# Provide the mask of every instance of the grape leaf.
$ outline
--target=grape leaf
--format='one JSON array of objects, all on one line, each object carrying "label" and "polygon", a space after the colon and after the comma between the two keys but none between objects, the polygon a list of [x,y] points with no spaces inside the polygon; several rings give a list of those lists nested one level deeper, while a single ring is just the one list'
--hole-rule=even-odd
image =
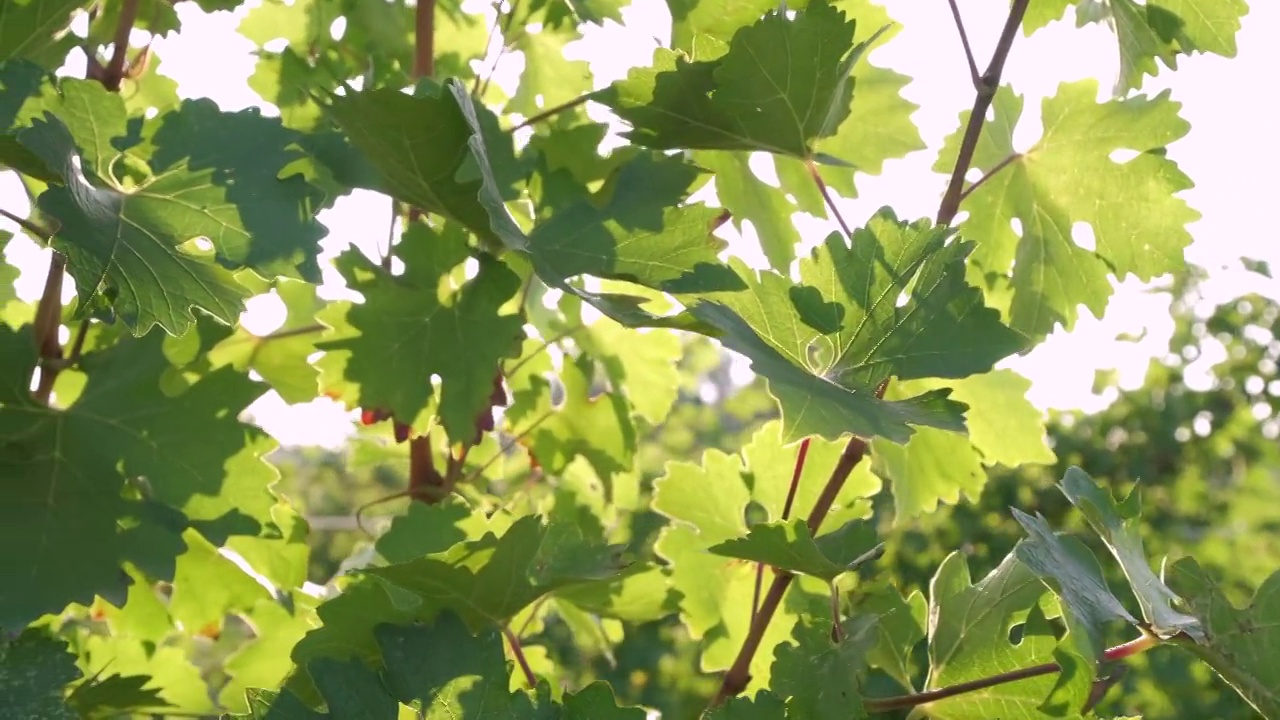
[{"label": "grape leaf", "polygon": [[[1012,554],[976,585],[971,581],[966,557],[954,552],[945,559],[931,582],[928,619],[930,672],[924,690],[931,690],[1047,662],[1059,642],[1036,603],[1047,590],[1036,575]],[[1015,681],[929,703],[929,716],[941,720],[988,720],[996,717],[1008,719],[1045,717],[1037,709],[1057,684],[1057,678],[1051,675]],[[1022,622],[1020,642],[1010,642],[1010,630]]]},{"label": "grape leaf", "polygon": [[784,700],[768,690],[762,690],[753,697],[735,696],[723,704],[718,706],[705,715],[705,720],[784,720],[786,716],[786,709]]},{"label": "grape leaf", "polygon": [[[432,374],[442,379],[437,411],[448,437],[460,443],[474,436],[476,417],[487,406],[494,375],[502,358],[515,354],[523,326],[519,316],[498,312],[519,291],[520,279],[503,264],[490,256],[482,256],[478,274],[453,292],[442,292],[449,284],[448,276],[470,257],[465,234],[452,225],[440,233],[419,222],[411,225],[393,251],[406,267],[402,275],[394,275],[371,262],[357,250],[347,250],[336,261],[348,287],[364,295],[364,304],[336,307],[321,318],[333,328],[315,345],[333,356],[321,362],[322,375],[336,375],[359,387],[356,402],[360,407],[388,409],[399,422],[414,425],[433,398]],[[465,347],[457,344],[464,337],[467,341]]]},{"label": "grape leaf", "polygon": [[517,91],[505,108],[506,112],[532,117],[545,110],[559,106],[592,91],[592,78],[589,63],[582,60],[570,60],[565,55],[565,45],[581,38],[581,34],[571,24],[555,27],[544,24],[536,33],[527,27],[519,28],[510,42],[512,49],[523,52],[525,63],[524,70],[520,77]]},{"label": "grape leaf", "polygon": [[925,638],[927,606],[924,597],[919,590],[915,590],[905,600],[896,587],[890,586],[861,588],[854,599],[856,613],[875,616],[878,641],[867,654],[867,661],[871,666],[878,667],[896,680],[905,689],[914,693],[912,653],[919,641]]},{"label": "grape leaf", "polygon": [[316,341],[322,329],[314,321],[323,304],[317,297],[315,285],[281,278],[275,285],[274,294],[284,303],[287,313],[285,321],[279,328],[264,336],[257,336],[239,325],[232,335],[208,351],[208,359],[214,368],[229,364],[240,372],[254,371],[289,403],[303,403],[315,398],[318,391],[318,372],[307,358],[317,350]]},{"label": "grape leaf", "polygon": [[831,583],[838,575],[857,568],[855,561],[867,559],[868,555],[876,546],[876,535],[868,524],[855,520],[827,534],[813,538],[803,518],[788,521],[767,522],[754,525],[745,537],[728,540],[712,546],[708,550],[714,554],[758,562],[783,570],[811,575]]},{"label": "grape leaf", "polygon": [[[672,564],[672,585],[680,594],[681,617],[693,637],[704,640],[701,669],[711,671],[728,668],[748,632],[755,586],[755,563],[720,557],[707,551],[711,546],[748,536],[746,514],[749,503],[763,509],[763,522],[780,521],[799,446],[785,446],[780,422],[767,423],[742,450],[751,479],[745,478],[742,459],[713,450],[704,453],[701,465],[681,462],[668,463],[665,474],[656,481],[652,509],[673,520],[663,529],[655,546],[656,552]],[[793,591],[774,617],[750,666],[753,687],[767,687],[770,670],[770,649],[787,640],[801,612],[813,598]],[[808,512],[842,450],[844,444],[813,437],[796,494],[794,512]],[[869,515],[866,499],[880,488],[871,472],[857,468],[838,496],[826,521],[840,524]],[[827,597],[819,597],[819,607],[829,604]]]},{"label": "grape leaf", "polygon": [[382,623],[375,630],[384,669],[380,672],[355,659],[344,661],[322,658],[307,665],[327,705],[328,715],[311,710],[295,694],[254,693],[250,700],[251,712],[247,717],[256,720],[346,718],[395,720],[400,704],[421,707],[425,717],[467,720],[576,720],[588,718],[606,720],[642,720],[645,712],[639,708],[619,708],[607,683],[595,682],[576,692],[565,693],[563,705],[551,702],[550,687],[542,681],[534,694],[508,691],[508,671],[500,631],[489,627],[476,635],[452,613],[443,613],[430,624],[400,626]]},{"label": "grape leaf", "polygon": [[370,568],[368,572],[420,597],[427,606],[451,609],[473,628],[504,623],[537,599],[558,589],[617,576],[624,568],[618,557],[619,547],[606,544],[596,528],[584,527],[580,519],[558,512],[558,504],[547,522],[536,516],[527,516],[518,520],[498,539],[491,534],[463,545],[462,550],[445,557],[425,557],[386,567]]},{"label": "grape leaf", "polygon": [[272,599],[269,592],[235,563],[219,553],[218,549],[194,531],[188,530],[182,534],[188,550],[177,559],[169,608],[172,618],[184,627],[198,629],[209,627],[220,628],[225,615],[229,612],[247,612],[259,601]]},{"label": "grape leaf", "polygon": [[[1141,96],[1097,104],[1097,83],[1091,80],[1060,84],[1057,94],[1042,103],[1043,135],[1025,152],[1016,152],[1012,137],[1022,111],[1022,98],[1003,86],[993,102],[995,120],[987,125],[972,166],[987,173],[1003,162],[1009,162],[965,199],[961,207],[969,216],[960,226],[962,236],[982,239],[972,258],[975,272],[1004,276],[1012,272],[1012,298],[1006,313],[1012,327],[1030,337],[1042,337],[1060,323],[1070,330],[1081,304],[1100,317],[1112,290],[1107,274],[1122,278],[1131,273],[1144,281],[1182,267],[1182,251],[1192,240],[1185,226],[1200,215],[1174,194],[1192,187],[1190,179],[1163,154],[1165,146],[1185,135],[1190,125],[1178,115],[1179,104],[1168,99],[1167,91],[1153,98]],[[947,173],[954,164],[962,129],[948,137],[934,170]],[[1123,164],[1110,158],[1119,149],[1140,153]],[[1091,247],[1080,225],[1087,225],[1093,237]],[[1096,130],[1103,125],[1116,129],[1104,134]],[[1091,178],[1087,184],[1075,180],[1083,175]]]},{"label": "grape leaf", "polygon": [[1137,526],[1140,515],[1140,496],[1136,488],[1118,503],[1109,493],[1078,467],[1070,467],[1058,487],[1082,513],[1092,528],[1106,544],[1121,566],[1139,603],[1144,617],[1156,634],[1167,637],[1183,632],[1198,640],[1202,638],[1202,628],[1196,618],[1174,610],[1170,605],[1179,599],[1155,574],[1148,563]]},{"label": "grape leaf", "polygon": [[[41,60],[49,60],[43,54],[61,44],[59,34],[70,25],[72,13],[84,4],[81,0],[6,0],[0,7],[0,61],[15,57],[25,57]],[[47,63],[55,67],[62,63]]]},{"label": "grape leaf", "polygon": [[595,97],[633,127],[625,136],[634,143],[657,149],[757,150],[805,158],[813,155],[812,142],[818,138],[832,136],[848,114],[853,91],[850,74],[866,45],[854,46],[854,25],[842,12],[820,0],[816,0],[790,18],[778,9],[732,35],[728,52],[715,60],[688,62],[679,52],[662,49],[655,51],[653,67],[636,69]]},{"label": "grape leaf", "polygon": [[294,667],[290,657],[291,650],[315,624],[314,602],[301,592],[295,592],[287,596],[294,604],[292,612],[275,599],[259,601],[243,616],[256,630],[255,638],[241,646],[225,660],[223,668],[230,679],[221,689],[218,696],[219,702],[223,707],[235,712],[247,711],[245,692],[252,687],[280,687]]},{"label": "grape leaf", "polygon": [[[1210,53],[1233,58],[1237,52],[1236,37],[1248,7],[1244,0],[1151,0],[1142,4],[1129,0],[1114,0],[1099,6],[1102,12],[1094,16],[1081,16],[1082,7],[1077,9],[1077,26],[1087,21],[1100,22],[1105,20],[1116,31],[1121,71],[1114,91],[1119,94],[1142,87],[1144,75],[1156,76],[1159,72],[1158,60],[1170,69],[1176,70],[1178,54]],[[1066,8],[1077,0],[1054,0],[1029,7],[1023,22],[1024,31],[1029,34],[1062,17]]]},{"label": "grape leaf", "polygon": [[786,272],[795,256],[795,248],[801,239],[792,217],[797,209],[782,191],[767,184],[755,175],[749,166],[750,154],[742,152],[702,152],[695,156],[695,161],[715,173],[717,198],[731,214],[734,225],[741,231],[744,221],[748,221],[759,236],[761,247],[771,267],[780,272]]},{"label": "grape leaf", "polygon": [[0,638],[0,705],[10,717],[37,720],[77,720],[82,716],[68,705],[64,695],[66,686],[79,677],[75,656],[68,652],[66,644],[40,630],[30,629],[13,639]]},{"label": "grape leaf", "polygon": [[1022,348],[1024,342],[999,322],[996,312],[982,306],[982,295],[963,280],[964,259],[973,246],[963,242],[945,244],[949,233],[924,221],[907,225],[885,208],[853,235],[852,248],[835,233],[800,264],[801,286],[774,272],[752,273],[739,263],[733,264],[749,289],[736,293],[713,293],[690,310],[694,316],[722,331],[721,343],[751,359],[755,370],[768,380],[771,393],[779,400],[788,440],[814,434],[833,439],[847,432],[905,442],[912,432],[907,423],[962,430],[961,405],[947,399],[948,390],[933,391],[899,402],[885,402],[873,397],[874,388],[886,378],[959,377],[988,370],[994,362]]},{"label": "grape leaf", "polygon": [[[500,237],[491,227],[490,210],[478,198],[485,182],[498,198],[485,201],[498,205],[513,196],[513,186],[519,172],[510,135],[498,132],[496,118],[489,111],[470,102],[466,89],[451,80],[445,87],[428,80],[423,82],[417,95],[409,95],[392,88],[383,88],[341,96],[332,96],[327,110],[358,149],[363,152],[379,173],[385,191],[412,206],[450,218],[489,241],[499,241]],[[484,138],[485,159],[479,167],[467,148],[474,129],[471,120],[490,130]],[[457,90],[468,98],[466,105],[474,117],[468,119],[458,101]]]},{"label": "grape leaf", "polygon": [[[69,269],[77,282],[82,306],[91,304],[100,294],[111,301],[135,334],[143,334],[157,323],[172,334],[183,334],[194,320],[190,308],[197,307],[227,323],[235,321],[245,292],[229,272],[246,266],[268,277],[282,275],[319,280],[318,241],[326,231],[312,218],[319,192],[300,177],[278,180],[277,173],[298,155],[287,147],[297,135],[253,111],[222,113],[209,101],[190,101],[148,128],[148,141],[123,155],[115,148],[127,134],[124,102],[95,83],[63,80],[61,107],[57,117],[47,111],[19,134],[19,141],[67,184],[46,190],[40,197],[40,208],[60,221],[63,229],[53,245],[68,256]],[[131,188],[112,173],[117,165],[144,177]]]},{"label": "grape leaf", "polygon": [[[0,575],[28,580],[0,587],[0,625],[22,626],[44,613],[60,611],[69,602],[89,603],[95,594],[119,604],[128,583],[119,566],[128,560],[155,577],[172,577],[174,557],[182,551],[181,529],[190,522],[217,545],[232,533],[252,534],[268,517],[274,500],[267,488],[277,475],[260,457],[275,445],[262,431],[239,422],[237,415],[265,389],[228,368],[207,374],[173,397],[161,391],[158,379],[169,366],[159,334],[139,340],[124,339],[106,349],[83,356],[80,365],[89,378],[75,402],[63,411],[34,402],[27,389],[37,356],[29,329],[18,334],[0,325],[0,356],[7,358],[0,381],[0,475],[14,479],[12,497],[0,510]],[[122,494],[126,481],[142,495],[136,500]]]},{"label": "grape leaf", "polygon": [[877,461],[876,472],[892,483],[897,517],[904,520],[934,511],[939,503],[954,504],[963,496],[976,500],[987,482],[985,467],[999,463],[1011,467],[1027,464],[1053,462],[1054,456],[1047,446],[1044,420],[1041,413],[1024,396],[1031,382],[1009,370],[993,371],[957,380],[922,379],[894,383],[886,394],[889,399],[908,397],[941,388],[951,388],[952,398],[969,405],[964,417],[969,437],[922,427],[901,447],[881,440],[874,441],[872,447]]},{"label": "grape leaf", "polygon": [[1188,610],[1200,620],[1204,638],[1180,643],[1207,663],[1259,712],[1267,719],[1280,718],[1280,665],[1277,661],[1277,648],[1280,642],[1280,572],[1273,573],[1258,589],[1247,609],[1238,609],[1225,597],[1214,581],[1193,558],[1182,558],[1169,568],[1167,578],[1174,591],[1181,595]]},{"label": "grape leaf", "polygon": [[786,698],[787,718],[810,720],[858,720],[869,717],[862,703],[861,680],[866,668],[866,656],[876,641],[874,618],[858,617],[843,622],[840,642],[832,643],[830,623],[805,623],[797,626],[793,636],[796,642],[780,645],[775,649],[771,691]]},{"label": "grape leaf", "polygon": [[548,472],[559,474],[578,456],[585,458],[603,479],[632,469],[637,439],[628,404],[618,393],[609,392],[591,397],[594,364],[590,357],[583,356],[564,365],[560,378],[563,385],[563,402],[558,408],[552,405],[552,387],[546,379],[532,372],[520,374],[507,378],[513,393],[513,401],[507,416],[512,434],[527,438],[525,445]]}]

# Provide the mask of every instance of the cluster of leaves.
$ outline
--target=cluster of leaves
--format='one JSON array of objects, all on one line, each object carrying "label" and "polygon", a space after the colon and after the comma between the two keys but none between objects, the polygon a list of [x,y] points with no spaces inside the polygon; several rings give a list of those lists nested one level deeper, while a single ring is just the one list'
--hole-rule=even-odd
[{"label": "cluster of leaves", "polygon": [[[725,675],[707,718],[853,718],[917,707],[938,719],[1084,717],[1117,679],[1115,663],[1161,642],[1188,648],[1265,715],[1280,718],[1275,633],[1280,575],[1270,575],[1246,610],[1234,607],[1193,559],[1154,574],[1139,537],[1137,493],[1120,501],[1077,467],[1065,472],[1060,488],[1114,559],[1133,601],[1120,601],[1091,550],[1037,516],[1014,512],[1027,535],[978,583],[958,552],[941,561],[925,595],[900,593],[877,562],[884,549],[872,511],[886,497],[901,522],[981,494],[988,467],[1053,462],[1023,378],[994,365],[1074,321],[1079,304],[1101,313],[1113,278],[1179,271],[1193,211],[1175,194],[1191,185],[1164,149],[1190,129],[1167,93],[1098,100],[1096,81],[1067,82],[1043,104],[1041,137],[1026,151],[1012,145],[1023,102],[1010,86],[985,85],[938,155],[938,169],[962,181],[971,167],[989,175],[963,193],[967,218],[901,219],[888,207],[849,230],[830,193],[855,194],[855,176],[922,147],[899,76],[864,57],[895,34],[885,11],[864,0],[672,4],[672,44],[603,89],[563,49],[588,24],[621,19],[612,0],[544,0],[501,7],[493,30],[455,4],[266,0],[245,15],[240,32],[261,48],[250,85],[281,113],[226,112],[207,99],[181,100],[150,54],[110,44],[138,29],[163,38],[181,25],[171,2],[3,0],[0,17],[0,165],[18,173],[33,203],[21,230],[53,251],[45,294],[37,304],[18,301],[0,274],[0,577],[0,701],[17,717],[208,715],[259,718],[541,717],[642,718],[645,677],[604,683],[598,659],[615,668],[629,638],[660,637],[672,649],[647,669],[669,677],[675,660]],[[324,395],[362,414],[352,465],[403,474],[411,507],[323,585],[308,582],[307,526],[265,456],[275,445],[242,411],[269,390],[294,403]],[[748,360],[771,399],[740,414],[738,446],[647,468],[645,454],[680,399],[689,338],[708,338]],[[1183,52],[1232,54],[1243,3],[1209,11],[1193,0],[1122,4],[1081,3],[1077,18],[1106,16],[1118,30],[1125,90]],[[397,206],[392,247],[379,259],[350,248],[333,261],[353,300],[322,300],[319,212],[358,188],[387,194]],[[518,91],[510,98],[477,71],[495,32],[526,57]],[[1037,29],[1069,4],[1017,1],[986,80],[996,84],[1016,28]],[[729,220],[756,228],[769,267],[752,269],[713,234]],[[281,328],[260,336],[237,324],[249,297],[275,296],[289,311]],[[791,215],[830,209],[841,227],[803,256]],[[628,126],[620,149],[599,151],[611,128],[584,111],[591,102]],[[694,676],[664,713],[693,717]],[[85,80],[57,72],[77,46],[89,60]],[[755,152],[774,163],[776,187],[750,171]],[[1091,225],[1097,248],[1083,250],[1065,229]],[[721,208],[688,199],[713,177]],[[895,698],[873,691],[876,672],[898,684]],[[1134,627],[1140,637],[1108,649],[1109,635]],[[202,12],[234,9],[235,0],[198,0]],[[75,306],[60,304],[65,273],[75,283]],[[928,655],[922,678],[910,658]]]}]

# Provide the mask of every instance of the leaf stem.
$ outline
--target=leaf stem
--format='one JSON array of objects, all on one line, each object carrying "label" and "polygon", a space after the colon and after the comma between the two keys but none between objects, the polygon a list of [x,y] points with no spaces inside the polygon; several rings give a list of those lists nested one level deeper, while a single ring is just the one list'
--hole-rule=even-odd
[{"label": "leaf stem", "polygon": [[[736,658],[724,677],[717,694],[711,702],[710,707],[718,706],[745,689],[751,678],[749,670],[752,659],[761,642],[770,622],[794,577],[792,573],[778,570],[765,596]],[[852,471],[865,456],[869,448],[865,440],[855,436],[848,442],[807,519],[807,524],[812,535],[816,535],[840,491]]]},{"label": "leaf stem", "polygon": [[[883,712],[914,707],[956,696],[1020,680],[1060,672],[1062,668],[1056,663],[1046,663],[1002,673],[930,691],[888,698],[867,700],[864,707],[871,712]],[[1105,651],[1101,661],[1108,662],[1117,661],[1145,651],[1161,643],[1159,636],[1145,632],[1139,637]]]},{"label": "leaf stem", "polygon": [[434,19],[436,4],[435,0],[418,0],[415,11],[415,41],[414,74],[416,78],[431,77],[434,73]]},{"label": "leaf stem", "polygon": [[518,130],[534,125],[580,105],[584,104],[594,96],[597,92],[593,91],[570,100],[548,109],[529,118],[512,128],[512,132]]},{"label": "leaf stem", "polygon": [[17,224],[29,233],[38,237],[48,243],[56,232],[56,231],[44,227],[29,219],[23,218],[1,208],[0,209],[0,215],[9,220]]},{"label": "leaf stem", "polygon": [[1004,66],[1030,0],[1013,0],[1005,25],[987,69],[979,79],[977,91],[954,167],[936,217],[937,225],[950,225],[958,212],[964,185],[964,179],[970,167],[985,122],[986,114],[997,92]]},{"label": "leaf stem", "polygon": [[510,630],[509,626],[504,624],[502,630],[503,634],[507,641],[513,655],[521,669],[527,683],[530,688],[535,688],[537,685],[537,679],[523,652],[521,644],[517,636]]},{"label": "leaf stem", "polygon": [[973,85],[976,90],[980,90],[982,86],[982,79],[977,67],[976,62],[963,22],[958,5],[956,0],[948,0],[953,17],[958,31],[969,68]]},{"label": "leaf stem", "polygon": [[529,362],[545,351],[551,346],[584,329],[586,329],[587,325],[577,325],[561,331],[543,341],[541,345],[522,358],[517,361],[515,365],[505,371],[506,377],[511,377]]},{"label": "leaf stem", "polygon": [[66,264],[65,256],[53,250],[42,294],[37,306],[34,321],[34,334],[41,361],[39,382],[35,392],[35,398],[39,403],[48,404],[59,369],[56,364],[63,358],[58,333],[61,324],[62,304],[61,296]]},{"label": "leaf stem", "polygon": [[1012,153],[994,166],[975,182],[968,186],[960,195],[959,202],[962,203],[967,197],[1001,170],[1022,157],[1022,153]]},{"label": "leaf stem", "polygon": [[852,231],[840,213],[832,197],[826,184],[821,177],[818,167],[811,157],[805,160],[809,172],[833,217],[838,223],[847,237],[852,241]]}]

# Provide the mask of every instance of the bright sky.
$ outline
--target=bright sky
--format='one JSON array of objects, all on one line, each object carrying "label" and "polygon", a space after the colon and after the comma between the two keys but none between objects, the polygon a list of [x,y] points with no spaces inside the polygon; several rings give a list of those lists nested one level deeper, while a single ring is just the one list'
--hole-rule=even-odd
[{"label": "bright sky", "polygon": [[[1234,258],[1243,255],[1268,261],[1280,269],[1280,249],[1272,221],[1262,213],[1280,200],[1280,142],[1274,123],[1280,104],[1271,88],[1280,65],[1280,3],[1254,0],[1239,37],[1238,57],[1197,56],[1180,61],[1181,69],[1149,80],[1143,90],[1152,94],[1170,86],[1192,128],[1190,135],[1171,146],[1170,155],[1198,185],[1182,196],[1204,216],[1190,228],[1195,239],[1187,258],[1213,271],[1207,295],[1220,300],[1251,290],[1280,298],[1280,284],[1240,270]],[[860,198],[841,202],[843,216],[858,225],[883,204],[893,206],[901,217],[933,217],[946,180],[930,170],[943,137],[956,129],[958,112],[969,107],[974,97],[958,36],[944,0],[882,0],[904,28],[898,37],[869,56],[872,61],[913,77],[904,94],[921,107],[913,117],[930,149],[888,164],[880,177],[859,176]],[[1039,407],[1097,409],[1108,400],[1090,395],[1095,369],[1117,367],[1126,386],[1139,385],[1150,356],[1163,351],[1172,328],[1167,299],[1145,293],[1133,278],[1119,286],[1103,321],[1094,320],[1085,310],[1072,333],[1057,333],[1027,356],[1004,363],[1033,379],[1031,398]],[[245,84],[254,67],[253,45],[235,31],[240,19],[259,1],[253,0],[234,13],[203,14],[191,2],[176,5],[186,30],[154,44],[164,74],[177,80],[182,97],[209,97],[229,112],[255,105],[272,115],[277,113]],[[1109,30],[1096,24],[1078,30],[1070,20],[1051,25],[1030,38],[1018,37],[1003,78],[1028,99],[1014,144],[1024,150],[1038,136],[1040,99],[1053,94],[1060,82],[1095,76],[1106,93],[1119,68],[1116,42]],[[598,88],[625,75],[629,67],[648,64],[654,47],[669,40],[670,17],[663,0],[636,0],[623,11],[625,26],[587,27],[586,37],[568,48],[571,57],[590,61]],[[350,432],[352,415],[326,399],[288,407],[273,391],[249,409],[255,420],[285,444],[338,446]],[[358,191],[319,216],[330,232],[322,244],[325,259],[354,244],[372,254],[385,239],[389,203],[374,193]],[[985,66],[1004,20],[1007,4],[981,0],[959,0],[979,66]],[[8,259],[23,270],[17,291],[27,301],[39,298],[49,253],[19,235],[6,249]],[[254,332],[268,333],[284,319],[281,303],[268,299],[252,302],[243,322]],[[15,175],[0,174],[0,207],[20,215],[29,209]],[[520,53],[505,53],[494,81],[512,93],[524,64]],[[817,244],[833,227],[828,221],[797,213],[796,222],[807,242]],[[726,226],[721,233],[733,243],[734,251],[756,264],[762,262],[748,226],[745,241]],[[83,55],[70,61],[66,74],[83,75]],[[1140,343],[1116,341],[1118,333],[1144,334]],[[1206,367],[1222,358],[1210,351],[1198,362]],[[326,267],[326,283],[341,284],[336,272]],[[481,12],[488,12],[483,1],[469,0]],[[135,32],[134,44],[146,42],[145,34]]]}]

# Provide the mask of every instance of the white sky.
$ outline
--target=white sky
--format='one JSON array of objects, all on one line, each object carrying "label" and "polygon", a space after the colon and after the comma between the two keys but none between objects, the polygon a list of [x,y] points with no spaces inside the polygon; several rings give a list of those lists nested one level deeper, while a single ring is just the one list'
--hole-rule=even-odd
[{"label": "white sky", "polygon": [[[1170,148],[1170,155],[1198,186],[1182,195],[1204,217],[1190,228],[1195,239],[1187,258],[1214,271],[1207,292],[1219,300],[1252,290],[1280,298],[1280,285],[1239,270],[1234,259],[1242,254],[1280,265],[1280,244],[1268,211],[1280,202],[1280,143],[1275,122],[1280,105],[1275,92],[1280,60],[1280,3],[1254,0],[1239,37],[1238,57],[1197,56],[1183,59],[1177,72],[1166,71],[1143,87],[1150,94],[1170,86],[1193,130]],[[888,164],[880,177],[859,176],[860,198],[841,202],[843,216],[858,225],[881,205],[892,205],[901,217],[933,217],[946,179],[929,171],[943,137],[955,129],[958,113],[971,105],[973,94],[959,41],[944,0],[886,0],[891,15],[905,27],[899,36],[870,56],[872,61],[913,77],[904,94],[921,107],[913,118],[930,149]],[[1089,392],[1096,368],[1117,367],[1126,386],[1136,388],[1153,353],[1163,352],[1172,328],[1167,301],[1149,295],[1132,279],[1119,287],[1102,322],[1083,312],[1072,334],[1057,333],[1030,354],[1004,363],[1032,378],[1031,400],[1041,407],[1096,409],[1107,402]],[[163,63],[160,71],[178,81],[182,97],[209,97],[229,112],[254,105],[277,114],[245,84],[254,67],[253,45],[235,31],[253,1],[234,13],[202,14],[191,2],[176,5],[186,30],[152,46]],[[1003,78],[1027,99],[1015,145],[1025,149],[1038,137],[1040,99],[1053,94],[1060,82],[1095,76],[1105,92],[1116,76],[1119,55],[1111,31],[1095,24],[1079,30],[1072,21],[1056,23],[1028,38],[1018,36]],[[625,26],[588,27],[584,39],[569,47],[569,56],[590,61],[598,88],[625,75],[629,67],[649,64],[653,47],[669,38],[669,15],[663,0],[636,0],[623,11]],[[250,408],[256,420],[284,444],[339,446],[351,429],[351,414],[326,399],[289,407],[273,391]],[[330,232],[321,245],[327,259],[354,243],[373,255],[384,241],[389,203],[379,195],[359,190],[319,216]],[[979,66],[984,67],[1004,21],[1007,4],[981,0],[959,0]],[[16,289],[23,299],[38,299],[49,254],[19,235],[5,250],[9,260],[24,271]],[[283,320],[280,305],[269,300],[252,302],[244,321],[254,332],[267,333]],[[29,210],[15,175],[0,174],[0,207],[20,215]],[[494,81],[512,93],[524,62],[519,53],[505,53]],[[826,221],[799,214],[795,220],[807,242],[816,243],[834,227]],[[756,264],[761,260],[752,242],[734,242],[734,251]],[[1116,334],[1147,332],[1140,343],[1116,341]],[[66,67],[67,74],[82,75],[83,56]],[[326,282],[341,284],[335,272],[326,267]],[[1200,362],[1206,366],[1220,359],[1209,352]],[[145,34],[135,33],[134,44],[145,42]],[[0,227],[18,230],[0,217]]]}]

